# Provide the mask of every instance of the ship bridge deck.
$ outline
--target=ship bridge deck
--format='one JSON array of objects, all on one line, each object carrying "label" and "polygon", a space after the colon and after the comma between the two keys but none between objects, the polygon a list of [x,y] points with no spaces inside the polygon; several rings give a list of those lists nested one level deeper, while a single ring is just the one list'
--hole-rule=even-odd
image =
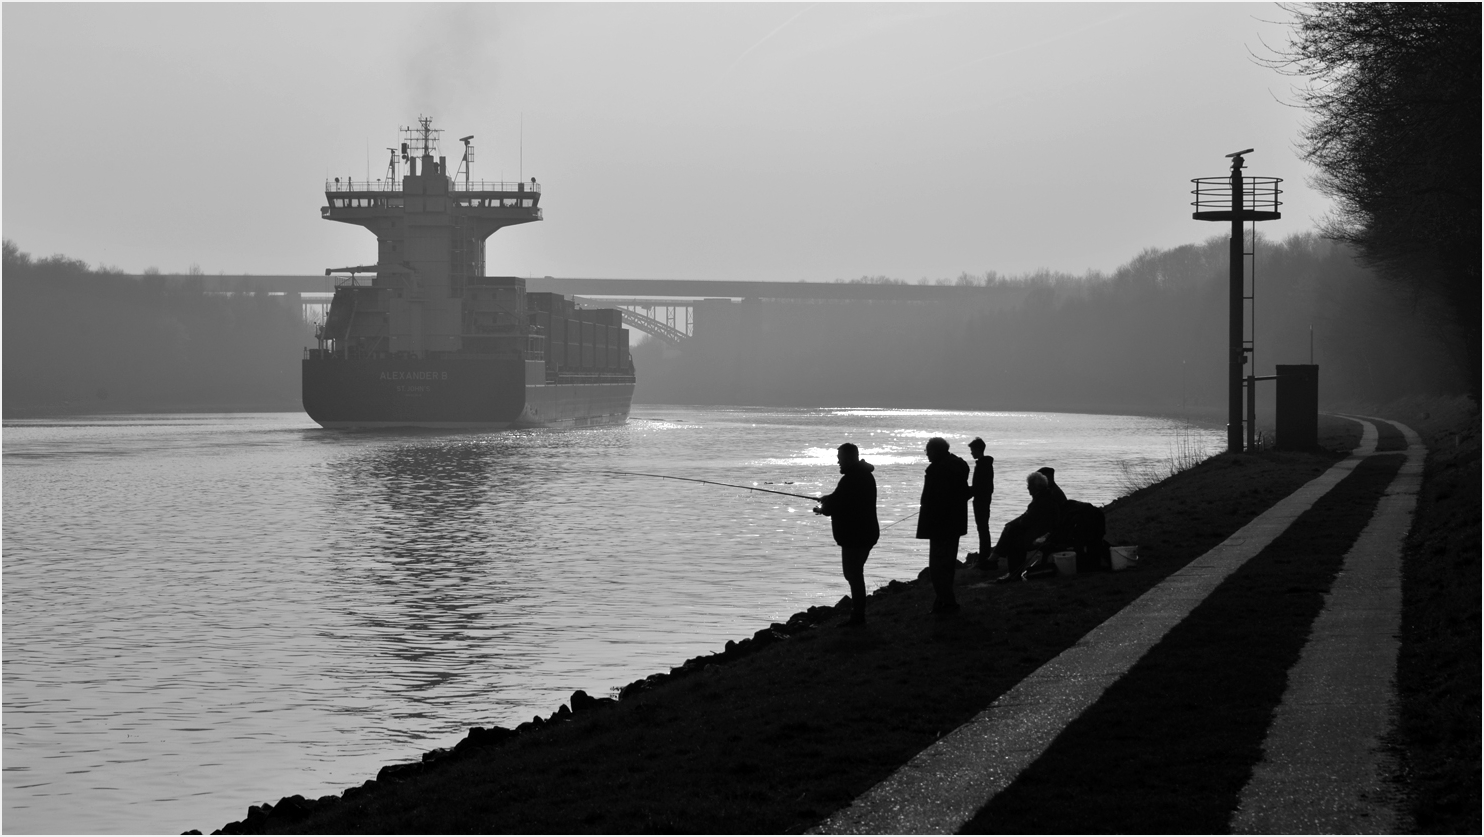
[{"label": "ship bridge deck", "polygon": [[[403,193],[403,183],[396,179],[365,181],[330,179],[325,182],[325,194],[343,194],[347,196],[380,196]],[[541,192],[540,184],[533,178],[529,181],[469,181],[449,180],[449,192],[459,192],[515,195]]]}]

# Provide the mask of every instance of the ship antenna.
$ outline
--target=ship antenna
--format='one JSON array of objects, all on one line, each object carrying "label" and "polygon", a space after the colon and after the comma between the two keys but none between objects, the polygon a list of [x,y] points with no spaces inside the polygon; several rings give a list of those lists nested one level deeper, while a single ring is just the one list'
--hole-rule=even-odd
[{"label": "ship antenna", "polygon": [[432,141],[433,130],[431,128],[432,117],[420,117],[419,120],[421,127],[423,151],[422,149],[422,156],[433,156]]},{"label": "ship antenna", "polygon": [[464,153],[461,167],[465,176],[465,186],[467,191],[469,187],[470,172],[471,164],[474,159],[474,149],[471,142],[475,135],[469,135],[460,139],[464,146]]},{"label": "ship antenna", "polygon": [[524,183],[523,170],[523,111],[520,112],[520,132],[519,155],[519,175],[518,179]]}]

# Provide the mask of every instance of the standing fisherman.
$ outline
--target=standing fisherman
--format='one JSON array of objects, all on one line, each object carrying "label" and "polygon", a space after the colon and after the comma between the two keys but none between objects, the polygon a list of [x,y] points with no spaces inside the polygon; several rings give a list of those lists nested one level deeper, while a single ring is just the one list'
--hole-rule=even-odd
[{"label": "standing fisherman", "polygon": [[974,460],[971,488],[973,497],[972,506],[978,538],[978,551],[972,555],[975,565],[981,569],[987,569],[990,565],[990,533],[988,523],[994,488],[994,457],[984,455],[986,446],[982,438],[976,437],[968,445]]},{"label": "standing fisherman", "polygon": [[932,614],[956,613],[959,609],[953,590],[959,540],[967,531],[967,502],[972,494],[968,483],[970,468],[961,458],[950,453],[948,441],[940,437],[933,437],[926,443],[926,454],[930,464],[926,470],[916,537],[929,540],[929,570],[935,593]]},{"label": "standing fisherman", "polygon": [[860,625],[865,623],[865,597],[864,567],[871,549],[878,542],[880,531],[876,511],[876,487],[873,474],[874,466],[860,459],[857,446],[848,442],[839,446],[837,457],[841,477],[833,493],[820,498],[820,505],[812,511],[832,518],[832,532],[835,540],[842,550],[842,568],[851,592],[852,614],[847,624]]}]

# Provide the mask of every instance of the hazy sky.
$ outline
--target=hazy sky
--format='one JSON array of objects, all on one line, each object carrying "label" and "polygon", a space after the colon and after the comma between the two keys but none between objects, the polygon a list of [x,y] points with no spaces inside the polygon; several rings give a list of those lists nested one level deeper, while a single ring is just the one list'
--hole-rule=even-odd
[{"label": "hazy sky", "polygon": [[399,127],[432,115],[452,159],[462,135],[475,134],[474,178],[539,178],[546,220],[496,233],[487,252],[490,274],[616,277],[823,280],[881,274],[911,280],[969,272],[1112,269],[1144,248],[1200,241],[1224,229],[1190,219],[1190,177],[1223,175],[1226,153],[1254,146],[1249,172],[1285,178],[1285,219],[1260,226],[1270,236],[1310,229],[1329,209],[1293,150],[1304,115],[1291,105],[1290,81],[1252,60],[1287,41],[1286,12],[1271,4],[356,4],[4,4],[3,9],[3,235],[36,256],[58,253],[127,270],[303,274],[375,260],[374,238],[362,229],[319,219],[326,176],[382,177]]}]

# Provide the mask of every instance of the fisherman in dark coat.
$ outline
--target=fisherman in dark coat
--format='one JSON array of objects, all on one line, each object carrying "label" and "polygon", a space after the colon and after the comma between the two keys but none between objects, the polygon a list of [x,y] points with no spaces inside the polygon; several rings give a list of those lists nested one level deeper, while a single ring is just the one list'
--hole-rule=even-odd
[{"label": "fisherman in dark coat", "polygon": [[821,498],[813,513],[831,516],[833,537],[842,550],[842,569],[851,591],[852,615],[847,623],[854,625],[864,624],[866,595],[863,569],[871,549],[879,540],[880,529],[876,511],[876,488],[873,474],[874,466],[860,458],[857,446],[848,442],[839,446],[837,456],[841,477],[834,492]]},{"label": "fisherman in dark coat", "polygon": [[986,446],[982,438],[976,437],[968,445],[974,459],[973,474],[971,483],[972,497],[972,506],[978,538],[978,551],[973,556],[976,560],[976,565],[983,569],[989,566],[990,545],[989,518],[994,489],[994,457],[984,455]]},{"label": "fisherman in dark coat", "polygon": [[1059,512],[1063,510],[1068,502],[1068,498],[1064,492],[1057,484],[1055,480],[1055,469],[1048,466],[1037,469],[1037,473],[1040,473],[1046,477],[1053,507],[1055,511]]},{"label": "fisherman in dark coat", "polygon": [[995,580],[1000,583],[1020,580],[1024,567],[1026,554],[1035,540],[1051,531],[1056,525],[1066,505],[1065,494],[1050,481],[1044,468],[1027,475],[1027,489],[1032,499],[1025,513],[1006,524],[992,552],[992,556],[1006,556],[1010,571]]},{"label": "fisherman in dark coat", "polygon": [[972,496],[968,481],[970,474],[969,466],[960,457],[949,453],[949,443],[939,436],[927,441],[926,453],[930,463],[925,473],[916,537],[929,540],[929,571],[935,594],[932,613],[953,613],[959,609],[953,590],[959,540],[967,531],[967,502]]}]

